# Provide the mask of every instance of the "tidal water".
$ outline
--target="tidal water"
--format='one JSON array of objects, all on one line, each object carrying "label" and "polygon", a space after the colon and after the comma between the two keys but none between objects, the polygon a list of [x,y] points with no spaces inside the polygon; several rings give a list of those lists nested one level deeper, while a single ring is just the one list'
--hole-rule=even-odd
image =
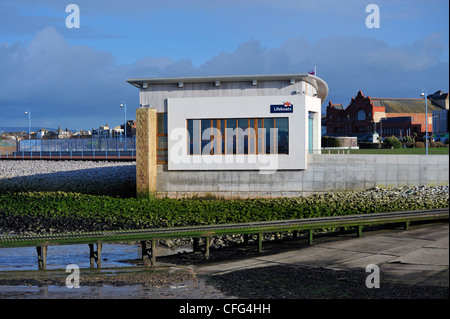
[{"label": "tidal water", "polygon": [[[121,286],[121,287],[106,285],[99,287],[95,286],[82,286],[78,288],[69,288],[65,286],[45,286],[41,287],[28,285],[0,285],[0,299],[144,299],[192,299],[216,299],[229,298],[200,278],[198,281],[188,281],[180,283],[151,287],[140,285]],[[75,264],[80,268],[90,268],[89,245],[68,245],[66,246],[49,246],[47,254],[47,269],[65,269],[68,264]],[[24,270],[38,270],[38,264],[36,247],[23,247],[21,248],[0,248],[0,272]],[[141,248],[135,245],[117,244],[104,244],[102,250],[102,268],[127,267],[134,267],[135,263],[129,262],[141,258]],[[158,256],[174,254],[187,249],[172,250],[159,247]]]},{"label": "tidal water", "polygon": [[[65,269],[68,264],[76,264],[80,268],[90,268],[89,247],[86,243],[85,245],[72,245],[48,246],[47,255],[47,269]],[[4,248],[0,249],[0,271],[23,270],[38,270],[38,265],[37,252],[35,247],[22,247],[20,248]],[[111,267],[118,267],[131,266],[126,260],[133,260],[140,257],[140,249],[137,245],[115,244],[104,244],[101,253],[102,263],[102,267],[106,268]]]}]

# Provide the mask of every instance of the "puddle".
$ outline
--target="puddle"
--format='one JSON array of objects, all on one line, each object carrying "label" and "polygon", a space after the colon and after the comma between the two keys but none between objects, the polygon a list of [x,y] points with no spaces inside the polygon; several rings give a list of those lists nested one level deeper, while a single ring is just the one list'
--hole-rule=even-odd
[{"label": "puddle", "polygon": [[181,284],[158,287],[150,287],[141,285],[125,286],[116,287],[107,285],[99,287],[82,286],[79,288],[72,288],[53,286],[36,287],[18,286],[0,286],[0,299],[95,299],[234,299],[234,297],[226,296],[219,291],[208,285],[201,279],[197,281],[188,281]]}]

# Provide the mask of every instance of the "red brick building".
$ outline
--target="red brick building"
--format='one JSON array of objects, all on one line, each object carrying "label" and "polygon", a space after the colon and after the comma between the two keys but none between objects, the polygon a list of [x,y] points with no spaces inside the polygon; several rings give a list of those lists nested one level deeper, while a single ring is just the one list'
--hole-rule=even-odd
[{"label": "red brick building", "polygon": [[[355,98],[352,97],[350,104],[345,108],[340,104],[334,104],[330,101],[327,108],[326,119],[327,135],[334,136],[355,136],[361,138],[377,131],[382,136],[390,135],[399,136],[407,136],[416,133],[418,137],[422,137],[425,133],[425,103],[424,99],[416,98],[374,98],[364,96],[360,90]],[[432,110],[443,109],[438,105],[428,98],[428,132],[432,133]]]}]

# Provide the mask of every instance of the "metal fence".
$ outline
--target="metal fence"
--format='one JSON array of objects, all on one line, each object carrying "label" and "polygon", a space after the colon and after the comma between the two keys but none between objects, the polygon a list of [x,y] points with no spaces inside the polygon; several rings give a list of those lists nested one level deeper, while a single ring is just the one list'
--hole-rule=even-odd
[{"label": "metal fence", "polygon": [[93,138],[85,139],[87,138],[73,139],[42,139],[20,140],[18,152],[26,151],[24,152],[70,152],[93,151],[127,151],[136,150],[136,141],[135,137],[118,137],[116,138]]},{"label": "metal fence", "polygon": [[0,148],[0,158],[5,159],[18,159],[22,158],[41,159],[112,159],[133,159],[136,155],[136,137],[118,137],[116,138],[99,138],[59,139],[41,139],[21,140],[15,150]]}]

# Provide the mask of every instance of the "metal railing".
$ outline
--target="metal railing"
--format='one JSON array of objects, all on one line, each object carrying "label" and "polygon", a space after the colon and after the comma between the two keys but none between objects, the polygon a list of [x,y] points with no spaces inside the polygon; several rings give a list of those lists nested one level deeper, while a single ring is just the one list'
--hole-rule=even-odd
[{"label": "metal railing", "polygon": [[135,159],[136,155],[136,141],[135,137],[118,137],[116,138],[98,138],[62,139],[41,139],[21,140],[18,145],[16,151],[6,151],[0,152],[0,159],[79,159],[86,160],[115,159],[119,160],[124,159]]},{"label": "metal railing", "polygon": [[[155,265],[155,249],[156,241],[160,239],[179,238],[194,238],[194,249],[196,249],[196,239],[205,237],[205,258],[209,259],[209,243],[212,236],[257,234],[258,251],[262,251],[263,234],[286,231],[294,231],[294,238],[298,231],[308,231],[308,242],[312,245],[313,237],[313,230],[326,228],[355,227],[359,238],[362,234],[362,227],[368,225],[402,223],[406,230],[411,222],[418,221],[449,220],[449,207],[441,209],[395,212],[364,214],[297,219],[233,224],[210,225],[172,228],[142,229],[111,231],[77,232],[73,233],[29,235],[25,236],[15,235],[0,236],[0,248],[36,246],[38,253],[39,269],[45,269],[47,246],[58,245],[89,244],[92,256],[94,252],[92,244],[97,244],[97,253],[101,253],[101,244],[106,243],[140,241],[142,245],[142,259]],[[97,259],[97,267],[101,269],[101,259]],[[151,248],[147,249],[146,241],[151,241]],[[93,260],[90,266],[93,267]]]},{"label": "metal railing", "polygon": [[29,152],[64,152],[103,151],[119,151],[136,150],[136,137],[129,137],[103,138],[99,138],[84,138],[50,139],[39,139],[23,140],[19,141],[18,152],[26,151]]}]

